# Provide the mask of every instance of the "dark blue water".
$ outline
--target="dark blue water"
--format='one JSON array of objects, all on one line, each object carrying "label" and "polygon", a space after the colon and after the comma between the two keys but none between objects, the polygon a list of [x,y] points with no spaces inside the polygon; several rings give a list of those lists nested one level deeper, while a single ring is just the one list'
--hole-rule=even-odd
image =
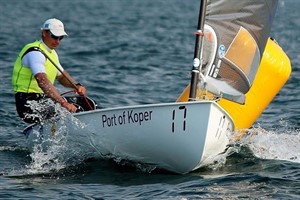
[{"label": "dark blue water", "polygon": [[[272,34],[291,59],[293,70],[291,78],[254,125],[252,137],[242,142],[241,147],[234,147],[234,153],[215,164],[185,175],[176,175],[163,172],[149,172],[145,166],[131,166],[127,164],[101,160],[91,160],[78,163],[52,163],[51,167],[44,165],[43,159],[47,159],[46,155],[30,155],[24,144],[25,138],[20,133],[25,126],[16,115],[14,104],[14,96],[10,82],[13,64],[22,46],[40,37],[40,28],[46,19],[56,17],[64,21],[69,37],[63,40],[58,50],[62,64],[74,78],[87,87],[89,96],[105,107],[110,107],[175,101],[189,81],[189,75],[192,64],[194,41],[193,33],[196,29],[199,3],[197,0],[184,1],[180,0],[81,0],[65,1],[57,0],[37,1],[1,0],[0,13],[0,76],[1,86],[0,127],[0,199],[184,199],[205,199],[209,198],[234,199],[300,199],[300,138],[299,134],[300,122],[299,88],[300,50],[300,22],[299,17],[300,3],[296,0],[281,0],[273,27]],[[59,87],[63,93],[64,88]]]}]

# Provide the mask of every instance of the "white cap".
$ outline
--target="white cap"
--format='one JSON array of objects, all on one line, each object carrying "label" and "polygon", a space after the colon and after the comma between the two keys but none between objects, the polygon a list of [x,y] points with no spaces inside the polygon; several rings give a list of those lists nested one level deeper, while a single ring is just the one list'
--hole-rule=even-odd
[{"label": "white cap", "polygon": [[49,19],[45,21],[41,29],[42,30],[48,30],[54,35],[59,37],[60,36],[67,36],[69,35],[65,32],[63,23],[59,20],[55,18],[51,18],[53,19]]}]

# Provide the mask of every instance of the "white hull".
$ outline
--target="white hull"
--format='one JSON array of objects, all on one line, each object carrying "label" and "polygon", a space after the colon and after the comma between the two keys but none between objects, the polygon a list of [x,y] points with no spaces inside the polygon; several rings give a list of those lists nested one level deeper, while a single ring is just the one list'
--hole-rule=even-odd
[{"label": "white hull", "polygon": [[[226,148],[229,143],[228,134],[232,133],[234,129],[234,123],[230,117],[219,105],[212,101],[197,101],[194,102],[156,104],[137,106],[132,106],[109,109],[102,109],[77,113],[72,115],[79,120],[80,126],[71,125],[61,120],[54,124],[43,125],[43,139],[50,137],[59,137],[58,134],[62,134],[60,127],[65,127],[64,133],[69,136],[68,144],[74,148],[83,149],[91,152],[90,156],[101,158],[112,157],[151,165],[174,172],[183,174],[194,170],[204,165],[210,164],[211,158],[225,151]],[[41,142],[41,137],[37,135],[37,130],[28,134],[28,145],[31,150],[37,143]]]}]

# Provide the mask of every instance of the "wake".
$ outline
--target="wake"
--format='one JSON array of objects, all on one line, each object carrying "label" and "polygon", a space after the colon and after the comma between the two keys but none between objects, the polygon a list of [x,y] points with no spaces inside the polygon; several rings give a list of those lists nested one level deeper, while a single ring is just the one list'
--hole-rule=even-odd
[{"label": "wake", "polygon": [[253,128],[249,130],[247,135],[240,140],[240,144],[249,148],[255,157],[262,159],[282,160],[300,163],[300,137],[299,130],[292,130],[294,131],[287,130],[280,133],[273,131],[268,131],[261,128]]}]

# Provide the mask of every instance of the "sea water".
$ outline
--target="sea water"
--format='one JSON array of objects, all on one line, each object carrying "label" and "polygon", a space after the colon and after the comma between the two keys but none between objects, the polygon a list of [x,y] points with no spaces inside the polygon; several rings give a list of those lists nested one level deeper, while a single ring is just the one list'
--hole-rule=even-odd
[{"label": "sea water", "polygon": [[[297,0],[280,0],[271,35],[280,44],[291,60],[293,69],[292,75],[286,84],[249,131],[247,136],[230,147],[227,153],[216,158],[213,164],[185,175],[177,175],[165,172],[158,172],[149,166],[135,165],[116,159],[84,160],[81,152],[74,147],[67,147],[62,143],[53,146],[45,153],[38,147],[30,153],[25,146],[25,136],[20,133],[27,125],[20,120],[15,112],[14,97],[11,85],[11,73],[14,62],[23,45],[40,38],[40,28],[46,19],[54,17],[61,19],[64,23],[69,36],[63,39],[57,51],[60,56],[60,62],[74,78],[86,86],[88,95],[103,107],[112,107],[153,103],[174,102],[189,82],[195,38],[193,33],[196,29],[199,5],[197,0],[182,1],[178,0],[105,0],[41,1],[35,0],[25,1],[13,0],[7,1],[1,0],[0,15],[0,71],[1,91],[0,124],[1,128],[0,141],[0,199],[217,199],[300,199],[300,160],[299,116],[300,110],[299,101],[300,31],[299,11],[300,5]],[[66,123],[73,123],[75,127],[82,128],[81,124],[70,116],[66,116]],[[77,159],[64,159],[62,155],[71,153]],[[67,91],[58,85],[60,92]]]}]

